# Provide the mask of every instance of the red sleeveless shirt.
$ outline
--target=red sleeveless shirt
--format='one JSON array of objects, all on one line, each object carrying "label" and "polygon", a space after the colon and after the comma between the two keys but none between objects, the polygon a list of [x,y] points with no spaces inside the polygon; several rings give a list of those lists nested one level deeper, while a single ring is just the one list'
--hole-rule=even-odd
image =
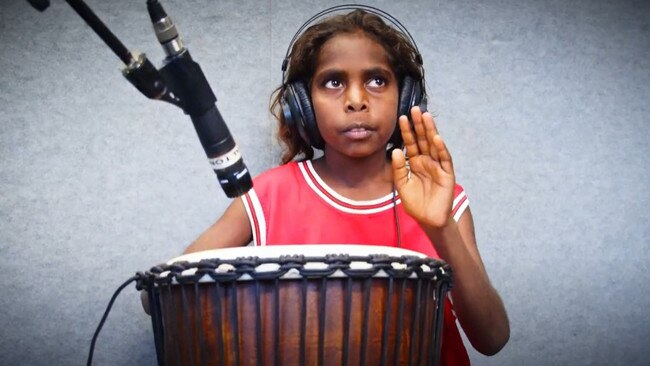
[{"label": "red sleeveless shirt", "polygon": [[[439,258],[434,247],[418,223],[404,211],[398,194],[389,194],[379,199],[368,201],[355,201],[342,196],[329,187],[317,174],[309,160],[304,162],[293,162],[268,170],[254,179],[254,187],[242,198],[251,224],[254,245],[303,244],[356,244],[398,246],[419,252],[433,258]],[[440,366],[458,366],[471,365],[458,328],[451,302],[448,297],[445,309]],[[461,185],[456,185],[454,193],[453,212],[456,222],[468,206],[468,199]],[[393,205],[397,205],[397,220]]]}]

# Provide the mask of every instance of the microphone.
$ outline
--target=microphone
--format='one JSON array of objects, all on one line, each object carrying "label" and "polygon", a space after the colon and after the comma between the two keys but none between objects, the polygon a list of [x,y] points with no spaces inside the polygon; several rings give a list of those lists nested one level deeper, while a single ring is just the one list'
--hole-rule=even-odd
[{"label": "microphone", "polygon": [[28,0],[29,3],[37,10],[42,12],[46,10],[50,5],[50,4],[49,0]]},{"label": "microphone", "polygon": [[184,45],[173,22],[157,0],[147,0],[147,7],[153,25],[154,31],[166,55],[163,67],[160,71],[174,97],[178,100],[181,107],[190,117],[210,163],[222,188],[228,197],[232,198],[243,195],[252,188],[252,181],[248,170],[244,163],[239,148],[232,137],[220,113],[215,104],[217,100],[198,63],[193,61],[188,50]]}]

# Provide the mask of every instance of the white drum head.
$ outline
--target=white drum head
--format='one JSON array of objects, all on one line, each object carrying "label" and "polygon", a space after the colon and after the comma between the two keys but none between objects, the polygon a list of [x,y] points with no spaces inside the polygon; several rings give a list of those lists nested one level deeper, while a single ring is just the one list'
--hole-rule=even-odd
[{"label": "white drum head", "polygon": [[352,256],[385,255],[398,257],[403,256],[415,256],[423,258],[427,255],[411,250],[386,246],[372,245],[340,245],[336,244],[326,245],[321,244],[317,245],[312,245],[305,244],[301,245],[284,245],[254,246],[227,248],[209,250],[186,254],[172,259],[167,264],[184,261],[191,262],[198,262],[204,259],[235,259],[241,257],[276,258],[285,255],[302,255],[310,257],[324,256],[330,254],[346,254]]}]

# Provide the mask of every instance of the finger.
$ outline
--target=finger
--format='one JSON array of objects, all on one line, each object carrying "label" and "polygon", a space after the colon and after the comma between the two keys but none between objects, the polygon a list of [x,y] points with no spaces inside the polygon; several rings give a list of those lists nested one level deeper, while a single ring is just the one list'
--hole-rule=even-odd
[{"label": "finger", "polygon": [[454,174],[453,165],[453,161],[444,141],[440,135],[435,135],[433,142],[439,158],[440,168],[448,174]]},{"label": "finger", "polygon": [[404,143],[404,146],[409,157],[416,156],[419,152],[415,138],[411,129],[411,127],[407,117],[403,115],[399,117],[399,123],[400,129]]},{"label": "finger", "polygon": [[425,122],[425,124],[429,124],[429,126],[425,126],[427,125],[424,126],[433,130],[435,134],[439,134],[435,120],[432,114],[428,112],[424,112],[426,113],[423,113],[423,120],[425,121],[429,121],[429,122]]},{"label": "finger", "polygon": [[439,159],[439,155],[434,143],[434,137],[438,134],[434,119],[432,115],[427,112],[422,115],[422,120],[423,126],[425,130],[426,139],[431,148],[430,149],[429,156],[436,161],[440,160]]},{"label": "finger", "polygon": [[415,131],[416,140],[419,151],[423,155],[430,155],[430,144],[427,139],[425,127],[423,123],[422,114],[419,107],[415,106],[416,107],[411,108],[411,118],[413,122],[414,131]]},{"label": "finger", "polygon": [[408,179],[409,172],[406,164],[406,160],[403,152],[399,149],[394,149],[391,153],[391,162],[393,173],[393,179],[396,189],[400,189],[403,185],[407,183]]}]

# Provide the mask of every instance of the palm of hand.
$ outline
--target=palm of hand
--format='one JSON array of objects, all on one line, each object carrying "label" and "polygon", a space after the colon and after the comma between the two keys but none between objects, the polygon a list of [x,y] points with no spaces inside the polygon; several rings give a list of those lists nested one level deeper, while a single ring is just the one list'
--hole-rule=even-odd
[{"label": "palm of hand", "polygon": [[446,172],[441,168],[439,163],[427,156],[419,155],[409,159],[409,163],[411,175],[405,182],[401,182],[395,185],[398,191],[406,212],[417,220],[437,227],[442,226],[446,223],[452,208],[454,181],[454,175]]},{"label": "palm of hand", "polygon": [[446,224],[451,216],[455,179],[451,157],[442,139],[437,133],[433,119],[429,113],[422,114],[416,106],[412,111],[415,134],[411,130],[410,125],[406,117],[400,117],[400,127],[409,159],[407,167],[403,152],[399,150],[393,151],[393,166],[395,185],[407,213],[418,221],[436,227],[440,227]]}]

